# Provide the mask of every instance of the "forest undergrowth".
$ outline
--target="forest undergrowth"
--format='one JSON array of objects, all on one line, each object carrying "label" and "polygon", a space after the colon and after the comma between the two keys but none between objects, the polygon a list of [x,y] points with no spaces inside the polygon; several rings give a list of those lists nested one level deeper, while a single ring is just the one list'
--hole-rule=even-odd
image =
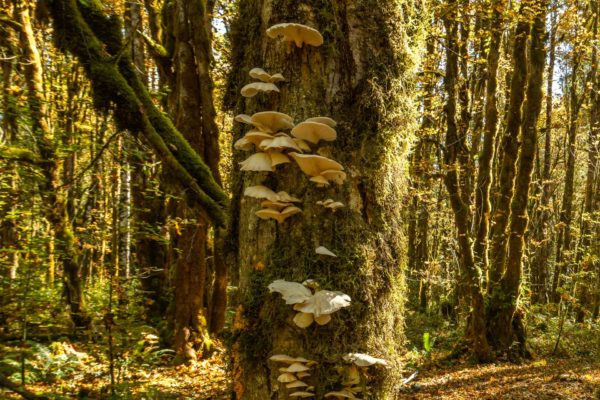
[{"label": "forest undergrowth", "polygon": [[[406,379],[399,392],[400,399],[600,399],[600,327],[598,323],[579,324],[565,318],[562,329],[554,306],[537,307],[530,314],[528,325],[531,336],[530,344],[534,359],[514,362],[501,358],[493,364],[473,364],[469,359],[451,358],[452,351],[461,336],[459,328],[452,319],[410,311],[406,323],[407,343],[403,363],[403,375]],[[20,382],[22,375],[22,356],[25,355],[25,381],[27,390],[54,399],[231,399],[231,379],[226,339],[216,340],[201,359],[184,364],[174,365],[174,352],[160,347],[157,336],[141,326],[131,332],[129,348],[118,347],[114,355],[115,375],[114,393],[111,394],[109,359],[110,355],[103,335],[94,342],[74,340],[65,337],[47,341],[40,337],[23,345],[20,341],[6,342],[0,347],[0,373]],[[0,391],[1,399],[16,399],[21,397],[8,391]]]}]

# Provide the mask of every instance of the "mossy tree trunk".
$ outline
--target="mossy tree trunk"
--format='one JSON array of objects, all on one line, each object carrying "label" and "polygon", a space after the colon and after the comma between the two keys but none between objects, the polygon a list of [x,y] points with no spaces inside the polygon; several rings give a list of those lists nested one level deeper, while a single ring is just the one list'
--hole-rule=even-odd
[{"label": "mossy tree trunk", "polygon": [[[336,141],[320,145],[319,153],[337,160],[345,167],[348,177],[344,185],[318,189],[294,164],[285,164],[272,173],[237,173],[233,186],[235,191],[231,233],[240,271],[240,304],[237,314],[234,376],[237,399],[287,399],[286,389],[277,382],[278,366],[267,360],[271,355],[281,353],[313,359],[319,362],[306,382],[315,386],[317,399],[327,391],[340,387],[334,367],[343,364],[342,356],[349,352],[369,353],[387,359],[392,366],[387,370],[372,368],[371,396],[382,399],[395,399],[400,376],[399,354],[403,340],[403,305],[406,295],[403,280],[403,266],[406,261],[401,216],[403,196],[406,190],[407,151],[415,125],[411,84],[419,31],[416,20],[417,4],[381,0],[334,2],[283,0],[244,0],[239,3],[239,14],[231,29],[233,45],[230,102],[237,112],[249,114],[260,111],[277,110],[291,115],[296,123],[313,116],[329,116],[338,121]],[[292,323],[294,312],[275,294],[268,294],[267,285],[277,279],[299,282],[314,278],[323,289],[339,290],[352,296],[351,306],[335,313],[329,325],[299,329]],[[302,199],[303,212],[278,225],[273,221],[260,220],[254,214],[261,201],[242,197],[244,187],[262,183],[277,191],[284,190]],[[297,47],[266,37],[265,29],[280,22],[299,22],[314,27],[324,34],[323,47]],[[245,99],[239,95],[240,88],[251,81],[247,72],[254,67],[260,67],[271,73],[281,72],[287,79],[279,85],[281,93]],[[346,207],[333,214],[315,203],[328,197],[345,202]],[[315,255],[315,248],[321,244],[336,253],[337,259]],[[236,125],[236,136],[246,129]],[[236,154],[236,162],[249,154]]]},{"label": "mossy tree trunk", "polygon": [[28,102],[30,107],[32,131],[36,140],[43,163],[42,171],[44,178],[40,185],[41,194],[46,204],[46,218],[51,225],[56,242],[56,251],[62,263],[64,276],[64,289],[72,320],[76,328],[87,328],[90,321],[84,310],[84,302],[81,277],[81,266],[79,260],[79,251],[76,246],[72,226],[68,216],[66,193],[62,186],[61,175],[63,167],[63,160],[58,156],[56,148],[58,143],[47,123],[46,101],[44,97],[43,72],[41,61],[30,17],[30,4],[26,2],[15,1],[16,17],[20,25],[20,44],[27,62],[24,67],[25,76],[28,89]]}]

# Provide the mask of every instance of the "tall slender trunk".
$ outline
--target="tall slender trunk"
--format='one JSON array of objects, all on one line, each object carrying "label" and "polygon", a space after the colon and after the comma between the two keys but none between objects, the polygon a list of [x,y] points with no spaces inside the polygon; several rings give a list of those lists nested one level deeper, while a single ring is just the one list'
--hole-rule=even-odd
[{"label": "tall slender trunk", "polygon": [[552,139],[553,93],[553,80],[556,55],[556,10],[551,10],[551,17],[549,46],[549,57],[547,77],[544,140],[544,156],[543,167],[540,178],[541,196],[538,207],[532,219],[533,225],[532,240],[535,246],[530,264],[534,301],[545,303],[548,299],[547,291],[548,263],[552,247],[552,242],[550,238],[549,221],[551,215],[550,204],[553,185],[551,181]]},{"label": "tall slender trunk", "polygon": [[21,46],[27,59],[24,68],[29,94],[28,98],[31,115],[32,127],[42,159],[46,161],[43,170],[44,179],[40,185],[41,194],[45,200],[46,206],[46,217],[52,226],[55,235],[57,255],[62,263],[64,272],[64,289],[72,320],[76,328],[86,328],[90,321],[84,310],[84,305],[78,249],[76,247],[71,222],[68,218],[66,201],[60,178],[63,161],[56,154],[55,139],[47,124],[46,102],[44,98],[43,75],[42,65],[33,30],[29,13],[29,4],[17,1],[15,5],[18,21],[21,25]]},{"label": "tall slender trunk", "polygon": [[492,179],[492,164],[494,157],[494,146],[496,137],[498,120],[497,98],[497,79],[501,40],[504,29],[503,11],[506,6],[506,0],[494,0],[491,5],[493,11],[489,25],[491,30],[490,46],[488,51],[486,65],[487,82],[485,96],[485,114],[484,137],[481,153],[478,158],[479,170],[478,168],[475,195],[475,219],[476,235],[474,240],[473,249],[475,260],[483,271],[487,271],[488,265],[488,238],[491,208],[490,199],[490,190]]},{"label": "tall slender trunk", "polygon": [[467,173],[464,154],[467,150],[464,141],[459,136],[456,120],[457,84],[458,67],[457,18],[458,8],[455,0],[449,0],[447,4],[447,10],[444,20],[444,24],[446,31],[446,68],[444,82],[447,98],[444,108],[446,116],[446,132],[444,162],[447,171],[444,177],[444,182],[448,191],[455,221],[460,257],[460,281],[465,284],[470,308],[466,337],[471,343],[472,350],[477,359],[484,361],[490,360],[492,356],[485,332],[485,312],[483,295],[480,289],[480,277],[475,263],[470,236],[470,226],[471,216],[469,207],[464,198],[465,187],[460,176]]},{"label": "tall slender trunk", "polygon": [[542,98],[543,73],[545,61],[544,39],[545,33],[546,0],[532,0],[529,5],[535,12],[535,17],[532,23],[528,55],[527,86],[527,98],[523,111],[523,121],[520,138],[521,145],[518,157],[513,196],[511,200],[509,234],[504,272],[496,289],[492,292],[488,309],[488,337],[496,349],[511,349],[516,341],[519,354],[528,356],[522,310],[518,309],[522,271],[522,261],[525,244],[525,233],[528,222],[528,214],[529,188],[536,154],[537,140],[537,121],[541,110]]}]

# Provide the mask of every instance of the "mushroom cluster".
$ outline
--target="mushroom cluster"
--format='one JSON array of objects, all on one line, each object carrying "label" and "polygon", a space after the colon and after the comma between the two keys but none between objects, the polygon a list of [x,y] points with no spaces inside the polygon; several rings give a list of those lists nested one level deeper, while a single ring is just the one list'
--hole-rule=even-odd
[{"label": "mushroom cluster", "polygon": [[343,359],[352,365],[342,368],[343,378],[341,383],[343,388],[337,391],[333,391],[326,394],[324,397],[332,397],[336,399],[343,399],[348,398],[353,399],[357,399],[355,394],[366,391],[368,389],[365,384],[366,371],[369,366],[380,364],[379,365],[388,366],[386,361],[382,359],[373,357],[367,354],[355,353],[349,353],[344,356]]},{"label": "mushroom cluster", "polygon": [[306,285],[295,282],[290,282],[283,280],[276,280],[268,286],[270,292],[275,292],[280,293],[287,304],[292,305],[294,310],[298,311],[293,319],[294,323],[301,328],[308,328],[314,321],[319,325],[325,325],[331,321],[331,315],[340,309],[350,305],[351,300],[348,295],[338,291],[321,290],[317,290],[313,293]]},{"label": "mushroom cluster", "polygon": [[327,199],[323,201],[317,201],[316,204],[320,205],[334,212],[339,208],[343,208],[345,206],[342,202],[336,201],[330,198]]},{"label": "mushroom cluster", "polygon": [[288,365],[285,367],[280,367],[279,370],[280,374],[277,379],[280,383],[284,384],[287,389],[294,389],[295,391],[288,396],[291,397],[305,398],[314,396],[314,387],[301,380],[311,375],[309,371],[311,367],[317,363],[314,361],[299,357],[293,357],[286,355],[280,354],[269,357],[271,361]]},{"label": "mushroom cluster", "polygon": [[245,196],[262,199],[261,205],[263,208],[255,212],[255,215],[262,219],[274,219],[279,223],[283,223],[288,218],[303,211],[301,209],[294,205],[294,203],[300,202],[300,199],[292,196],[283,190],[276,193],[268,187],[261,185],[247,187],[244,193]]}]

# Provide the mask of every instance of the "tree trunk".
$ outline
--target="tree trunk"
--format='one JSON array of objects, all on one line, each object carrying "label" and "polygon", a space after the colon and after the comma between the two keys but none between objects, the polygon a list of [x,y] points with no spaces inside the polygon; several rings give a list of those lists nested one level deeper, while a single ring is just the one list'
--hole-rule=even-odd
[{"label": "tree trunk", "polygon": [[70,311],[71,318],[76,328],[86,328],[90,321],[84,310],[84,305],[79,258],[71,225],[67,214],[66,201],[60,178],[62,166],[62,161],[56,153],[54,137],[46,122],[47,115],[45,103],[41,60],[37,47],[29,13],[28,5],[17,1],[16,6],[18,20],[21,25],[21,46],[27,59],[25,66],[25,74],[29,92],[28,99],[32,117],[32,130],[38,142],[41,157],[45,161],[43,170],[44,180],[39,186],[46,204],[46,217],[52,226],[56,241],[56,251],[62,263],[64,272],[64,288]]},{"label": "tree trunk", "polygon": [[[543,76],[545,57],[544,41],[545,31],[546,4],[544,0],[532,0],[530,7],[536,11],[531,30],[527,78],[527,99],[523,112],[523,122],[520,139],[521,143],[514,186],[514,195],[511,200],[510,221],[507,253],[504,270],[498,286],[492,293],[488,310],[488,337],[496,350],[508,351],[514,348],[514,343],[518,343],[516,347],[520,356],[531,356],[527,348],[523,317],[523,310],[517,309],[522,273],[522,261],[525,243],[524,237],[528,222],[527,210],[529,197],[529,190],[536,152],[537,140],[537,121],[541,109]],[[520,24],[529,24],[521,21]]]},{"label": "tree trunk", "polygon": [[464,154],[467,150],[463,139],[459,138],[456,120],[457,85],[456,80],[458,74],[457,13],[457,3],[453,0],[449,0],[447,4],[447,12],[444,19],[444,24],[446,31],[446,68],[444,82],[447,98],[444,108],[446,116],[446,134],[444,160],[445,167],[447,171],[444,177],[444,182],[448,191],[455,221],[460,258],[460,270],[459,285],[463,284],[466,288],[467,299],[470,307],[465,335],[474,356],[481,361],[488,361],[493,357],[485,334],[484,303],[483,295],[480,289],[480,276],[475,264],[470,236],[470,227],[471,215],[469,207],[463,196],[466,189],[460,176],[466,173],[467,166]]},{"label": "tree trunk", "polygon": [[[414,5],[380,0],[323,3],[311,1],[301,3],[296,0],[244,0],[239,3],[239,15],[232,28],[232,71],[229,95],[237,98],[236,110],[247,114],[267,110],[277,110],[290,114],[296,122],[323,114],[337,120],[338,140],[321,146],[319,153],[340,161],[348,175],[343,186],[317,188],[293,163],[278,167],[276,172],[238,174],[233,186],[236,191],[231,231],[237,234],[241,303],[236,316],[237,339],[234,349],[234,386],[238,399],[286,399],[286,389],[277,382],[278,366],[267,360],[273,353],[301,356],[318,361],[307,383],[314,385],[317,399],[340,385],[331,381],[337,365],[343,365],[342,356],[349,352],[361,352],[383,357],[393,366],[385,371],[372,367],[371,396],[382,399],[396,398],[400,375],[399,361],[405,292],[402,266],[406,262],[400,207],[406,179],[407,151],[414,125],[410,85],[413,63],[409,51],[414,39],[405,27],[417,11]],[[300,282],[310,278],[317,281],[323,289],[343,291],[352,297],[351,306],[335,313],[328,325],[299,329],[292,322],[293,312],[277,294],[268,294],[267,285],[277,279]],[[284,190],[302,199],[303,212],[278,225],[272,220],[260,220],[254,214],[261,202],[242,196],[243,188],[262,183],[277,191]],[[315,27],[323,33],[325,42],[322,47],[298,47],[266,37],[265,31],[270,25],[292,20]],[[240,88],[249,81],[248,70],[258,66],[270,73],[282,72],[286,79],[279,94],[263,95],[247,100],[238,95]],[[329,197],[343,201],[347,206],[334,214],[314,203]],[[335,259],[316,255],[315,248],[322,244],[338,255]]]}]

